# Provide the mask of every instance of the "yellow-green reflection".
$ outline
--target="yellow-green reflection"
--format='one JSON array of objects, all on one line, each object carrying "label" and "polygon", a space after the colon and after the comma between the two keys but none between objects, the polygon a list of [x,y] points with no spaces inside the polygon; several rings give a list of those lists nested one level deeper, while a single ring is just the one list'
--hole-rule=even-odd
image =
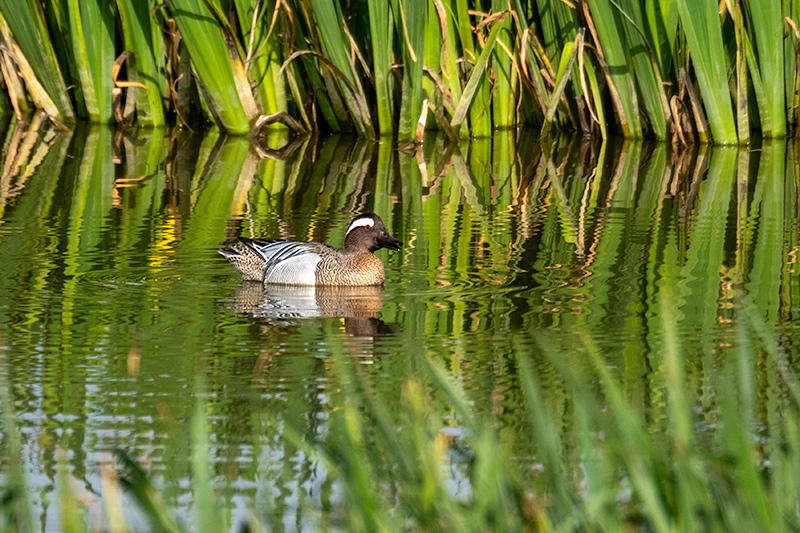
[{"label": "yellow-green reflection", "polygon": [[[582,408],[562,369],[589,392],[603,386],[586,372],[601,362],[625,399],[648,422],[643,434],[676,436],[688,443],[716,439],[717,397],[755,406],[762,419],[742,421],[766,440],[765,458],[776,452],[787,394],[780,369],[766,362],[762,336],[742,340],[741,329],[755,327],[740,313],[745,300],[780,342],[790,365],[796,360],[793,320],[797,317],[797,174],[795,146],[771,142],[758,151],[724,148],[682,152],[668,146],[629,142],[606,144],[565,138],[543,147],[534,139],[502,132],[489,139],[452,145],[434,137],[409,150],[340,137],[294,141],[285,132],[270,140],[270,151],[255,152],[245,140],[156,130],[130,138],[102,128],[64,134],[9,129],[0,185],[0,361],[9,386],[34,489],[47,495],[57,484],[57,454],[66,449],[70,476],[101,492],[100,465],[114,447],[142,460],[170,506],[185,510],[186,479],[191,471],[188,422],[199,400],[208,422],[209,455],[229,520],[269,503],[286,523],[310,524],[303,501],[330,510],[336,503],[332,478],[285,435],[287,428],[309,442],[326,441],[332,414],[351,409],[333,353],[351,356],[390,416],[404,416],[403,391],[415,386],[422,357],[441,365],[462,385],[477,411],[495,419],[502,445],[519,460],[523,479],[543,457],[559,458],[563,473],[584,469],[593,480],[615,475],[584,458],[594,414]],[[349,219],[363,211],[375,211],[405,244],[401,252],[378,252],[387,269],[387,285],[377,294],[275,292],[245,285],[215,249],[241,235],[320,240],[339,247]],[[521,390],[524,382],[549,417],[532,424],[548,437],[531,439]],[[56,514],[44,498],[35,510],[45,524],[55,524]],[[739,382],[723,379],[733,363],[750,369]],[[439,423],[458,429],[459,419],[450,410]],[[683,403],[696,408],[696,419],[684,419]],[[521,376],[518,361],[530,364],[531,376]],[[678,347],[663,337],[673,327]]]}]

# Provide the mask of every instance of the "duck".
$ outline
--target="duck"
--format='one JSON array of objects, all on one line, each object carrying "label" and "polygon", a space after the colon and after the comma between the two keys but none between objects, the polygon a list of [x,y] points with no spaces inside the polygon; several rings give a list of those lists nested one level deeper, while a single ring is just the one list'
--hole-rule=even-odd
[{"label": "duck", "polygon": [[279,239],[245,238],[219,251],[246,280],[257,280],[267,284],[310,286],[359,286],[382,285],[385,280],[384,263],[373,253],[382,248],[399,251],[403,243],[389,234],[381,218],[372,212],[356,216],[350,223],[345,234],[343,250],[324,243],[314,241],[306,242]]}]

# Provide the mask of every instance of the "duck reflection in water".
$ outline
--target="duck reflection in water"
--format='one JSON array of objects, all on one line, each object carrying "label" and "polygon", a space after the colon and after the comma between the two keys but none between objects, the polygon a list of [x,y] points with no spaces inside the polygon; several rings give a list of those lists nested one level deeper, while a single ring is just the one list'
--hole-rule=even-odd
[{"label": "duck reflection in water", "polygon": [[243,281],[230,297],[229,306],[233,311],[256,318],[271,319],[277,325],[288,325],[298,323],[298,319],[311,318],[344,318],[345,333],[357,337],[374,337],[391,332],[391,328],[375,317],[383,305],[384,289],[383,285],[359,286],[300,286],[267,284],[251,281]]}]

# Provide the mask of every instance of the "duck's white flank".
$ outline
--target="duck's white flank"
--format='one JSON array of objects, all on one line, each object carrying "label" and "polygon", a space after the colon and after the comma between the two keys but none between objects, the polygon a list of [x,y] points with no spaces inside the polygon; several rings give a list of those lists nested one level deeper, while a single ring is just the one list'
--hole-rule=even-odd
[{"label": "duck's white flank", "polygon": [[275,264],[266,271],[264,281],[268,283],[275,283],[291,285],[314,286],[316,283],[316,268],[322,257],[315,254],[305,254],[298,256],[289,258]]},{"label": "duck's white flank", "polygon": [[316,268],[321,258],[314,250],[313,246],[308,243],[288,241],[278,241],[255,249],[265,258],[266,262],[263,282],[293,285],[316,285]]},{"label": "duck's white flank", "polygon": [[374,220],[369,217],[359,218],[354,220],[349,227],[345,235],[345,237],[353,230],[358,227],[370,227],[374,226]]}]

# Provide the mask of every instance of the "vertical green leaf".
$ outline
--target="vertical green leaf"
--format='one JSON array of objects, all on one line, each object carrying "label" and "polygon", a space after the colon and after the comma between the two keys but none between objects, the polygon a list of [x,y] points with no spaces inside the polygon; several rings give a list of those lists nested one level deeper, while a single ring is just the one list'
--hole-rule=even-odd
[{"label": "vertical green leaf", "polygon": [[274,11],[277,7],[276,3],[263,0],[236,0],[235,4],[248,61],[247,72],[248,78],[260,100],[261,110],[267,114],[279,112],[287,110],[285,82],[278,75],[282,61],[282,56],[280,46],[280,40],[277,34],[277,28],[273,28],[273,34],[269,35],[270,25]]},{"label": "vertical green leaf", "polygon": [[368,0],[369,10],[370,34],[372,42],[372,49],[373,71],[375,83],[375,93],[378,117],[379,134],[387,134],[392,132],[394,128],[393,115],[393,81],[391,73],[392,60],[393,30],[392,26],[393,20],[388,0]]},{"label": "vertical green leaf", "polygon": [[757,0],[743,3],[752,22],[750,26],[753,34],[758,62],[750,65],[750,69],[759,68],[761,79],[766,81],[765,88],[765,105],[759,107],[759,114],[761,121],[762,133],[768,137],[782,137],[786,135],[785,104],[784,83],[782,83],[784,72],[784,47],[782,46],[784,27],[781,0]]},{"label": "vertical green leaf", "polygon": [[112,96],[113,84],[111,77],[111,69],[115,60],[114,43],[116,32],[116,24],[113,4],[102,0],[68,0],[68,9],[73,51],[87,111],[91,122],[104,123],[113,122]]},{"label": "vertical green leaf", "polygon": [[361,80],[355,71],[349,55],[350,43],[344,29],[345,22],[339,5],[331,0],[311,0],[315,22],[324,54],[339,71],[336,75],[336,81],[357,131],[361,134],[371,138],[375,135],[372,120],[367,107]]},{"label": "vertical green leaf", "polygon": [[[458,102],[450,125],[457,130],[465,120],[467,111],[470,110],[475,95],[479,85],[484,78],[484,72],[493,50],[496,41],[503,27],[502,20],[496,20],[493,25],[480,56],[476,62],[472,70],[468,81],[465,87],[461,98]],[[486,103],[479,101],[477,105],[481,105]]]},{"label": "vertical green leaf", "polygon": [[619,13],[609,0],[586,0],[589,6],[596,31],[595,38],[600,43],[595,43],[602,51],[602,56],[605,60],[609,81],[613,86],[615,93],[614,101],[617,108],[617,116],[625,137],[642,137],[642,127],[633,69],[623,31],[619,31],[623,24]]},{"label": "vertical green leaf", "polygon": [[[513,50],[511,31],[511,17],[506,17],[502,24],[502,29],[498,39],[503,46],[495,46],[495,52],[492,61],[492,68],[494,72],[494,89],[492,95],[492,123],[494,128],[508,128],[513,126],[515,122],[514,118],[515,102],[513,88],[513,81],[515,77],[512,68],[512,60],[506,51]],[[501,12],[508,4],[507,0],[493,0],[493,12]]]},{"label": "vertical green leaf", "polygon": [[722,144],[738,144],[736,126],[730,94],[728,87],[727,70],[722,34],[717,9],[717,3],[713,0],[676,0],[681,23],[694,65],[695,71],[714,140]]},{"label": "vertical green leaf", "polygon": [[189,53],[210,112],[221,127],[232,134],[246,134],[250,128],[250,120],[254,119],[258,112],[249,85],[244,74],[242,63],[234,44],[223,35],[224,29],[220,27],[206,3],[190,0],[171,0],[170,4],[173,16]]},{"label": "vertical green leaf", "polygon": [[140,123],[156,126],[162,126],[166,123],[162,97],[165,91],[166,80],[162,69],[163,65],[163,55],[159,33],[156,41],[154,41],[155,34],[152,30],[149,9],[150,2],[131,0],[117,0],[126,48],[134,53],[133,63],[135,67],[135,81],[143,83],[147,88],[142,96],[143,89],[132,88],[127,90],[133,91],[139,107],[137,119]]},{"label": "vertical green leaf", "polygon": [[425,29],[427,17],[428,1],[400,0],[393,0],[393,7],[396,23],[400,26],[397,33],[404,35],[403,44],[403,60],[404,70],[398,133],[399,139],[404,140],[414,139],[416,131],[416,125],[421,113],[424,96],[423,89],[423,75],[425,44]]}]

